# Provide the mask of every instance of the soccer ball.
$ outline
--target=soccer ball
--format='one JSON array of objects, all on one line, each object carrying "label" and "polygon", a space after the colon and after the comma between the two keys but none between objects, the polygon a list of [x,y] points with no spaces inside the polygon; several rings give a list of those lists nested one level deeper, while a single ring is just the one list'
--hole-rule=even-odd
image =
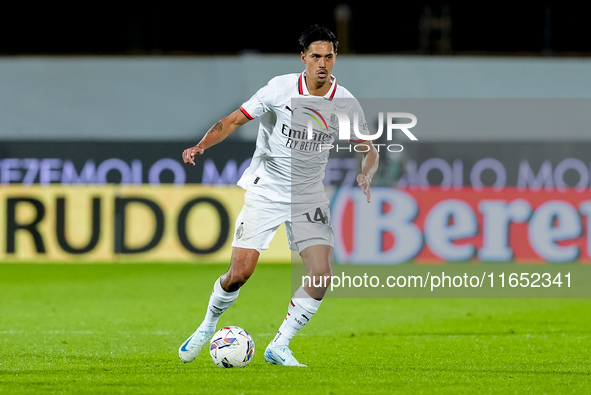
[{"label": "soccer ball", "polygon": [[210,344],[210,354],[214,363],[218,366],[223,368],[244,367],[249,364],[254,354],[255,346],[252,338],[246,330],[236,326],[226,326],[215,333],[212,338]]}]

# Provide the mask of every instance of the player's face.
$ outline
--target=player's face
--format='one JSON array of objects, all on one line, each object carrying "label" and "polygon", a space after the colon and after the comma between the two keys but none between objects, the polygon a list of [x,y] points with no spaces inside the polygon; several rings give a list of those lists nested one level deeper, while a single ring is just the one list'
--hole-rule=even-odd
[{"label": "player's face", "polygon": [[324,85],[325,81],[330,81],[330,77],[336,60],[336,54],[331,43],[326,41],[316,41],[311,43],[306,52],[301,54],[302,60],[306,65],[306,76],[311,78],[316,85]]}]

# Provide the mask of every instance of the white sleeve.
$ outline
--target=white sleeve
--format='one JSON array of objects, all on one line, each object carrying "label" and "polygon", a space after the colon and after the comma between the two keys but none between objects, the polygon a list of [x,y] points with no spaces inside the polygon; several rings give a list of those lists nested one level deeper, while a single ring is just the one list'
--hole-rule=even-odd
[{"label": "white sleeve", "polygon": [[368,135],[370,134],[365,116],[363,109],[357,100],[353,98],[351,101],[351,105],[349,111],[349,115],[351,131],[351,137],[349,141],[355,143],[361,142],[365,140],[356,135],[356,131],[362,135]]},{"label": "white sleeve", "polygon": [[268,84],[261,88],[247,101],[240,106],[240,109],[247,118],[251,120],[262,115],[267,112],[270,111],[274,104],[275,92],[275,87],[272,79]]}]

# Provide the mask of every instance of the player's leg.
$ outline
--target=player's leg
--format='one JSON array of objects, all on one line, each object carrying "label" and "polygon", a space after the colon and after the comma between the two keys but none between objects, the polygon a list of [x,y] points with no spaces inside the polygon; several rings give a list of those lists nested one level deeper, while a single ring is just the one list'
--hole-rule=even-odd
[{"label": "player's leg", "polygon": [[255,270],[260,254],[259,250],[249,248],[233,247],[230,267],[226,273],[220,277],[220,282],[222,289],[229,293],[235,292],[248,280]]},{"label": "player's leg", "polygon": [[215,331],[217,323],[220,317],[234,302],[238,296],[240,287],[245,283],[255,270],[258,260],[260,254],[258,250],[245,248],[233,247],[230,268],[214,282],[213,290],[208,303],[206,314],[203,321],[194,333],[183,343],[179,349],[179,358],[186,363],[190,362],[196,358],[204,346],[209,340]]},{"label": "player's leg", "polygon": [[330,221],[328,207],[323,207],[326,221],[320,222],[297,222],[297,218],[308,218],[304,216],[293,215],[294,222],[285,225],[293,248],[299,250],[304,264],[307,276],[313,280],[299,288],[294,294],[288,306],[288,312],[276,335],[265,351],[265,360],[270,363],[287,366],[304,366],[297,361],[289,348],[290,341],[309,321],[317,311],[326,292],[332,272],[332,263],[334,238]]},{"label": "player's leg", "polygon": [[307,276],[311,278],[312,282],[303,287],[304,291],[312,298],[319,301],[323,299],[329,284],[332,273],[333,251],[333,247],[330,245],[314,245],[307,248],[300,253],[304,264]]},{"label": "player's leg", "polygon": [[332,262],[333,250],[332,246],[324,245],[315,245],[309,247],[302,251],[301,255],[306,271],[307,276],[312,280],[305,285],[300,287],[294,294],[288,307],[288,313],[277,334],[271,344],[276,345],[288,345],[297,332],[305,326],[317,311],[327,290],[327,285],[330,284],[330,277],[332,273]]},{"label": "player's leg", "polygon": [[183,343],[179,349],[179,358],[185,362],[190,362],[196,357],[215,331],[217,323],[222,313],[232,305],[238,296],[240,288],[254,272],[261,251],[267,249],[277,229],[286,219],[290,211],[265,198],[248,192],[245,195],[245,203],[236,220],[234,238],[232,244],[233,248],[230,269],[215,281],[204,320],[192,336]]},{"label": "player's leg", "polygon": [[201,330],[214,333],[217,323],[222,313],[226,311],[234,302],[238,296],[240,287],[244,284],[253,273],[256,267],[260,253],[254,249],[250,249],[234,247],[232,251],[231,263],[228,271],[221,276],[215,281],[212,293],[209,300],[208,307],[204,320],[200,326]]}]

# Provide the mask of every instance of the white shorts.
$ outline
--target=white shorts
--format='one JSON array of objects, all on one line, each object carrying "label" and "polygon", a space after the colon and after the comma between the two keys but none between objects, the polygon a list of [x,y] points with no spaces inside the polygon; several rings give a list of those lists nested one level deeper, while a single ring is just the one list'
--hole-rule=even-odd
[{"label": "white shorts", "polygon": [[245,203],[235,223],[235,231],[232,246],[242,248],[255,249],[260,252],[267,249],[279,226],[285,222],[288,241],[291,250],[301,253],[305,248],[315,245],[327,245],[334,246],[334,238],[328,205],[314,205],[299,203],[276,202],[259,195],[247,191],[245,195]]}]

